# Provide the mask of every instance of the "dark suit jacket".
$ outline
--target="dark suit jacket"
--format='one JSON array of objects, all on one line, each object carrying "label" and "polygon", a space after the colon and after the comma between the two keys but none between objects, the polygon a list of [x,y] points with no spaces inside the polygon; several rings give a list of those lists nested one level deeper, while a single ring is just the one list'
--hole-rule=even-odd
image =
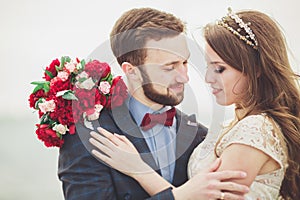
[{"label": "dark suit jacket", "polygon": [[[136,200],[149,199],[153,200],[157,199],[166,200],[174,199],[171,188],[165,190],[154,196],[150,197],[140,185],[133,179],[109,167],[92,156],[90,152],[94,147],[88,142],[90,130],[81,125],[77,125],[77,132],[73,135],[68,134],[64,138],[65,142],[62,148],[60,148],[59,159],[58,175],[63,184],[64,195],[66,200],[106,200],[115,199]],[[204,138],[207,132],[206,128],[196,122],[195,116],[187,116],[178,110],[176,115],[177,121],[176,150],[177,161],[176,159],[174,176],[172,184],[178,186],[187,181],[187,168],[188,160],[193,150]],[[125,105],[112,110],[102,110],[99,120],[94,123],[94,127],[101,126],[109,131],[124,135],[133,143],[144,159],[153,169],[157,169],[156,165],[146,142],[126,106]]]}]

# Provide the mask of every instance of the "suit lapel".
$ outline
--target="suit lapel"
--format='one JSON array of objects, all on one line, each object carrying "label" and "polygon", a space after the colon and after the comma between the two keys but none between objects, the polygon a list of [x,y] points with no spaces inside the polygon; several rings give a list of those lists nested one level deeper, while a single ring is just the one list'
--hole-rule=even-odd
[{"label": "suit lapel", "polygon": [[190,153],[189,152],[193,150],[193,142],[195,139],[197,135],[198,127],[196,123],[195,124],[196,120],[195,115],[190,116],[184,115],[181,111],[177,110],[176,119],[177,117],[177,126],[176,147],[176,162],[175,166],[173,182],[174,184],[182,182],[183,179],[187,179],[187,166]]},{"label": "suit lapel", "polygon": [[139,128],[134,120],[131,115],[126,104],[123,104],[123,105],[112,110],[111,113],[113,119],[118,127],[127,138],[131,141],[138,151],[145,162],[149,165],[154,169],[158,169],[158,168],[154,159],[146,142]]},{"label": "suit lapel", "polygon": [[[176,149],[176,161],[173,180],[173,183],[181,183],[182,185],[182,180],[186,181],[187,177],[187,164],[189,156],[189,151],[187,151],[192,146],[194,140],[197,135],[198,126],[192,123],[196,121],[195,116],[190,116],[184,115],[181,111],[177,110],[176,118],[177,122]],[[126,104],[122,104],[124,105],[111,110],[111,115],[120,131],[131,141],[138,151],[145,162],[158,172],[160,175],[160,170],[157,170],[158,168],[150,150],[139,128],[134,120],[131,115]]]}]

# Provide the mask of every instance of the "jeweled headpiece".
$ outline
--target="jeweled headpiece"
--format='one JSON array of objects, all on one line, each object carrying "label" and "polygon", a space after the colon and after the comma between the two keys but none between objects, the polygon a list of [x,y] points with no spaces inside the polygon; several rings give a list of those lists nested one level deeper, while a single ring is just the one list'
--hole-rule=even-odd
[{"label": "jeweled headpiece", "polygon": [[[258,43],[256,39],[255,35],[250,27],[248,27],[252,24],[250,22],[246,23],[236,14],[233,12],[231,8],[228,8],[228,12],[227,16],[235,21],[236,24],[238,24],[239,28],[236,30],[227,23],[227,21],[226,17],[223,17],[222,20],[217,21],[217,24],[225,28],[230,31],[240,39],[242,40],[255,49],[258,49]],[[242,35],[241,32],[242,28],[245,31],[246,35]]]}]

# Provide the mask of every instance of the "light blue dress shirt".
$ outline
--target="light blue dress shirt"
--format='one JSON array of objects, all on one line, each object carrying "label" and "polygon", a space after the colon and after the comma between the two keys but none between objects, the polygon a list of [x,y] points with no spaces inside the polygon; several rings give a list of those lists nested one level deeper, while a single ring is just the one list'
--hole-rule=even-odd
[{"label": "light blue dress shirt", "polygon": [[[146,131],[141,130],[142,133],[151,152],[156,163],[160,170],[162,175],[167,181],[172,182],[175,168],[176,154],[176,119],[174,116],[173,125],[169,127],[164,125],[158,124],[152,128]],[[143,104],[134,98],[129,98],[128,107],[134,119],[139,126],[142,121],[145,114],[148,113],[160,113],[170,109],[172,107],[166,106],[159,110],[155,111]]]}]

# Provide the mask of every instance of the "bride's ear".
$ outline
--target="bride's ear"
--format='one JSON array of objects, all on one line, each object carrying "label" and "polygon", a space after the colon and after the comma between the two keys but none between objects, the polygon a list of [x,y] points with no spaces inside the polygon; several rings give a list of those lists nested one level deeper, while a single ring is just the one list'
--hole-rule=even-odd
[{"label": "bride's ear", "polygon": [[140,71],[137,67],[128,62],[123,62],[121,66],[124,73],[127,77],[129,79],[138,80],[142,80],[142,75],[141,77]]}]

